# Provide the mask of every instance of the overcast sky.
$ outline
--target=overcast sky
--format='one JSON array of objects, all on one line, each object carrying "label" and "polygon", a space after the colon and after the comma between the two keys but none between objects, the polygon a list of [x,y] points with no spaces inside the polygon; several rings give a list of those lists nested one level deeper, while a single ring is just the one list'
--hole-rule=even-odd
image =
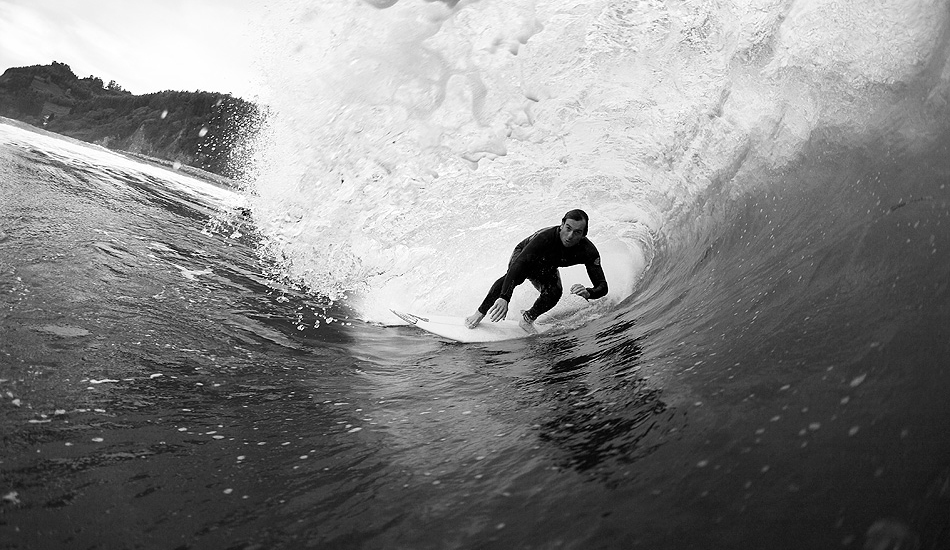
[{"label": "overcast sky", "polygon": [[53,61],[67,63],[80,78],[95,75],[107,83],[113,79],[125,89],[137,94],[168,90],[223,92],[248,99],[264,95],[256,76],[257,53],[261,47],[259,33],[254,29],[263,17],[266,2],[251,0],[0,0],[0,73],[10,67],[49,64]]}]

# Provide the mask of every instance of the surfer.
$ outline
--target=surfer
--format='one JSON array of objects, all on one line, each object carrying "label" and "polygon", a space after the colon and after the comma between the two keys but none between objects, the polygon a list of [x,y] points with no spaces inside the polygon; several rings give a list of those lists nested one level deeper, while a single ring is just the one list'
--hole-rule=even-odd
[{"label": "surfer", "polygon": [[608,287],[598,250],[586,237],[588,229],[588,216],[583,210],[575,209],[566,213],[559,226],[542,229],[520,242],[515,248],[510,259],[507,273],[493,284],[484,300],[475,313],[464,320],[467,328],[475,328],[487,314],[493,323],[504,319],[515,287],[528,279],[541,294],[530,309],[523,311],[519,325],[529,333],[536,332],[533,323],[540,315],[554,307],[562,295],[563,290],[558,268],[584,264],[594,287],[589,288],[577,283],[571,287],[571,293],[589,300],[599,298],[607,294]]}]

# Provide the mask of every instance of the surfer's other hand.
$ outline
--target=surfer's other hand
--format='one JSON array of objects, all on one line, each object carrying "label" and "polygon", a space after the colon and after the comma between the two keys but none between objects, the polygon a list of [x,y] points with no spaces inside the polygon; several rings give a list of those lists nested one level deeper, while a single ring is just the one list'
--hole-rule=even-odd
[{"label": "surfer's other hand", "polygon": [[493,305],[488,311],[488,314],[492,322],[497,322],[506,318],[508,308],[508,301],[502,298],[498,298]]},{"label": "surfer's other hand", "polygon": [[470,329],[474,329],[480,323],[484,316],[483,314],[477,312],[470,316],[465,319],[465,323],[466,327]]}]

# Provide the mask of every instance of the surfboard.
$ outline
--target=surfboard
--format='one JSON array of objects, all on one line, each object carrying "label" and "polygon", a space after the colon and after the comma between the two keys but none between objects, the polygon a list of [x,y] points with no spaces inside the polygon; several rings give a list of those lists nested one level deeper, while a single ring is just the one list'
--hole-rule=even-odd
[{"label": "surfboard", "polygon": [[[497,322],[492,322],[486,318],[475,329],[469,329],[465,324],[465,319],[461,317],[430,315],[418,315],[390,310],[397,316],[408,323],[427,332],[456,342],[471,343],[509,340],[528,337],[532,335],[522,329],[517,321],[511,320],[504,320]],[[539,333],[545,331],[548,327],[544,325],[535,325]]]}]

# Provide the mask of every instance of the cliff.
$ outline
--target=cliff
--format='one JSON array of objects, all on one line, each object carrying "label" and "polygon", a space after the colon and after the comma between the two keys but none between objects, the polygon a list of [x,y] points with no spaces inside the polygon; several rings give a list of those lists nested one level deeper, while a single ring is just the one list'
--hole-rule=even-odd
[{"label": "cliff", "polygon": [[256,105],[228,94],[199,91],[192,92],[166,91],[136,96],[124,90],[114,80],[106,85],[97,77],[78,78],[66,64],[54,62],[50,65],[10,68],[0,75],[0,115],[25,122],[58,133],[118,150],[194,167],[230,178],[241,179],[244,175],[244,160],[263,121],[264,111]]}]

